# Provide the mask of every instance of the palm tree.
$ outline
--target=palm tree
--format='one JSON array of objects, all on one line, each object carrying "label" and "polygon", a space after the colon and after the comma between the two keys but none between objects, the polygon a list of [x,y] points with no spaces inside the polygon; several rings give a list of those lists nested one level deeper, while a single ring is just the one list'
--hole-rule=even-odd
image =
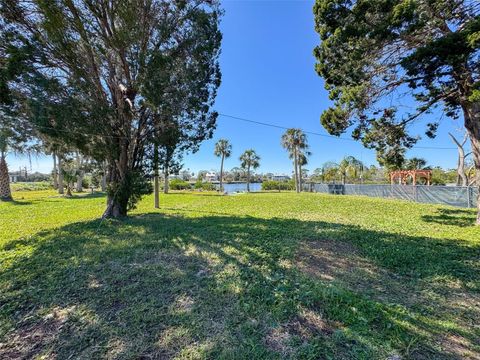
[{"label": "palm tree", "polygon": [[223,191],[223,173],[224,159],[229,157],[231,156],[232,146],[227,139],[220,139],[215,145],[214,155],[218,157],[221,157],[220,180],[220,191]]},{"label": "palm tree", "polygon": [[343,159],[340,163],[338,168],[342,178],[342,183],[345,184],[348,176],[349,174],[350,173],[354,179],[357,177],[359,171],[363,171],[362,170],[364,166],[362,162],[354,157],[355,156],[347,156],[343,158]]},{"label": "palm tree", "polygon": [[12,199],[10,187],[10,181],[8,173],[8,167],[6,162],[5,155],[6,151],[2,147],[0,150],[0,200],[7,201],[11,201]]},{"label": "palm tree", "polygon": [[328,182],[335,181],[338,173],[339,171],[339,165],[336,163],[332,161],[328,161],[322,165],[322,168],[320,169],[322,177],[322,181],[324,182]]},{"label": "palm tree", "polygon": [[10,118],[4,116],[0,124],[0,200],[7,201],[11,201],[12,199],[10,184],[10,178],[8,174],[8,168],[6,160],[7,152],[12,151],[16,153],[21,153],[30,155],[33,152],[38,152],[38,147],[36,142],[27,134],[27,130],[21,129],[21,131],[17,131],[14,126],[14,123],[9,122]]},{"label": "palm tree", "polygon": [[242,168],[246,170],[247,174],[247,192],[250,192],[250,173],[251,169],[255,169],[259,167],[260,166],[259,162],[260,158],[253,149],[249,149],[244,152],[240,157],[241,165]]},{"label": "palm tree", "polygon": [[427,162],[425,159],[421,158],[414,157],[412,158],[407,160],[406,164],[406,168],[409,170],[420,170],[425,168],[427,164]]},{"label": "palm tree", "polygon": [[298,172],[299,186],[300,192],[302,189],[303,176],[302,171],[303,173],[302,166],[309,164],[308,163],[308,158],[306,158],[312,154],[308,151],[304,151],[300,150],[298,154]]},{"label": "palm tree", "polygon": [[281,141],[282,146],[289,152],[289,156],[294,162],[295,186],[297,192],[301,192],[301,179],[299,178],[301,171],[300,159],[307,161],[306,160],[306,156],[311,155],[308,151],[308,147],[306,135],[301,129],[291,128],[286,131],[282,136]]}]

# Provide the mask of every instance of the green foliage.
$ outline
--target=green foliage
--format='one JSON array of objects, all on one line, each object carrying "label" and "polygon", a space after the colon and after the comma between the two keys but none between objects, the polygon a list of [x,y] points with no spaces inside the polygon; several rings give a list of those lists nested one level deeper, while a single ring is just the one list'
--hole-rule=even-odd
[{"label": "green foliage", "polygon": [[242,169],[250,171],[250,169],[255,169],[259,167],[260,165],[260,158],[253,149],[248,149],[240,156],[241,166]]},{"label": "green foliage", "polygon": [[215,185],[212,183],[208,182],[204,182],[203,184],[202,182],[202,189],[205,191],[215,191],[216,189]]},{"label": "green foliage", "polygon": [[[148,181],[142,173],[138,171],[132,171],[127,173],[123,181],[109,184],[107,190],[107,194],[118,203],[119,203],[122,209],[128,210],[132,210],[136,208],[136,204],[140,201],[143,195],[151,194],[153,191],[153,186],[150,181]],[[125,213],[122,215],[126,215],[126,211]]]},{"label": "green foliage", "polygon": [[[314,51],[317,61],[315,68],[318,74],[323,77],[333,105],[321,114],[321,123],[329,133],[337,136],[351,129],[353,139],[362,141],[365,146],[376,150],[381,165],[396,168],[401,167],[405,154],[405,148],[411,148],[419,139],[418,134],[409,134],[416,127],[409,126],[437,107],[442,107],[445,114],[455,119],[463,112],[466,127],[476,140],[480,141],[480,134],[475,124],[478,119],[479,111],[476,105],[479,75],[478,58],[480,54],[480,11],[477,2],[466,0],[395,0],[391,1],[377,0],[354,1],[342,0],[316,0],[314,8],[315,28],[320,35],[321,43]],[[416,111],[403,113],[401,117],[397,115],[397,109],[409,97],[418,104]],[[439,125],[438,121],[426,124],[425,136],[434,137]]]},{"label": "green foliage", "polygon": [[295,185],[294,180],[286,181],[281,181],[267,180],[269,181],[264,181],[261,186],[263,190],[267,191],[276,190],[293,190],[295,189]]},{"label": "green foliage", "polygon": [[209,191],[213,191],[217,189],[216,188],[215,185],[209,182],[205,182],[200,179],[199,179],[195,182],[194,187],[194,189],[199,190]]},{"label": "green foliage", "polygon": [[220,139],[220,140],[219,139],[215,145],[214,154],[214,155],[218,157],[223,157],[227,158],[231,156],[232,146],[227,139]]},{"label": "green foliage", "polygon": [[52,184],[48,181],[42,181],[40,182],[22,182],[12,183],[11,186],[11,190],[14,191],[33,191],[48,190],[53,189]]},{"label": "green foliage", "polygon": [[184,190],[189,189],[191,188],[190,184],[186,181],[179,179],[175,178],[169,181],[169,188],[172,190]]},{"label": "green foliage", "polygon": [[423,169],[427,166],[427,162],[425,159],[416,157],[412,157],[406,161],[404,167],[409,170],[419,170]]},{"label": "green foliage", "polygon": [[105,216],[125,215],[145,190],[139,179],[148,172],[152,143],[159,143],[160,136],[169,137],[165,168],[171,169],[174,155],[197,150],[200,142],[212,136],[218,114],[211,109],[215,98],[221,75],[218,63],[221,39],[219,21],[222,13],[217,1],[193,0],[166,2],[162,0],[142,1],[123,1],[119,3],[78,1],[4,0],[2,4],[0,55],[8,60],[18,58],[18,54],[23,54],[20,71],[6,78],[2,63],[0,74],[0,88],[4,89],[4,78],[8,87],[14,83],[15,104],[19,104],[19,111],[44,137],[76,150],[97,161],[108,163],[112,192]]}]

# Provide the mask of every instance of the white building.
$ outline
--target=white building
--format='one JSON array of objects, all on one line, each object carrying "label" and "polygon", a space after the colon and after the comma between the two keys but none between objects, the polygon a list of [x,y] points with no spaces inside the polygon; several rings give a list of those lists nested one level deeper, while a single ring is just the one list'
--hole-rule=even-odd
[{"label": "white building", "polygon": [[10,182],[12,183],[16,183],[18,180],[20,176],[20,173],[18,172],[13,172],[8,174],[9,176]]},{"label": "white building", "polygon": [[218,181],[218,176],[216,172],[212,171],[211,172],[207,172],[205,176],[205,180],[208,182],[211,182]]},{"label": "white building", "polygon": [[289,175],[283,174],[273,174],[270,179],[270,180],[279,181],[287,181],[291,179]]}]

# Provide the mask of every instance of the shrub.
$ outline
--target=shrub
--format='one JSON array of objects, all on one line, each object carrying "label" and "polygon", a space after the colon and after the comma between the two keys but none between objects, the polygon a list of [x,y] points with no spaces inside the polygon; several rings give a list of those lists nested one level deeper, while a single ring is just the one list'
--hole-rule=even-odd
[{"label": "shrub", "polygon": [[294,190],[295,186],[293,180],[287,181],[278,181],[271,180],[267,181],[262,182],[262,190],[267,190],[265,191],[272,190]]},{"label": "shrub", "polygon": [[195,189],[198,190],[212,191],[216,190],[216,188],[214,184],[207,182],[203,182],[201,179],[197,180],[194,186]]},{"label": "shrub", "polygon": [[202,189],[206,191],[212,191],[216,190],[216,188],[214,184],[208,182],[204,182],[203,184],[202,182]]},{"label": "shrub", "polygon": [[12,191],[33,191],[46,190],[53,189],[53,187],[50,182],[44,182],[46,181],[42,182],[26,182],[12,183],[11,186]]},{"label": "shrub", "polygon": [[203,187],[203,183],[201,179],[199,179],[195,182],[194,187],[196,189],[202,189]]},{"label": "shrub", "polygon": [[84,177],[82,181],[82,188],[84,189],[88,189],[90,186],[90,178],[88,177]]},{"label": "shrub", "polygon": [[184,180],[178,179],[175,178],[175,179],[170,180],[169,185],[171,190],[181,190],[190,189],[190,184]]}]

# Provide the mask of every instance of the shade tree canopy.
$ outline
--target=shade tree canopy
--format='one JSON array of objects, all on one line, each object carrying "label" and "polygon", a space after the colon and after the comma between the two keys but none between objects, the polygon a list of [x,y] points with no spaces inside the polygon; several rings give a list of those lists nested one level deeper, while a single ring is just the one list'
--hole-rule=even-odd
[{"label": "shade tree canopy", "polygon": [[[440,120],[427,115],[437,108],[450,118],[461,119],[471,141],[474,161],[480,175],[480,158],[480,2],[472,0],[363,0],[359,1],[343,0],[317,0],[314,7],[315,27],[321,38],[321,43],[314,51],[317,60],[316,71],[323,77],[333,105],[322,114],[321,122],[330,134],[339,135],[351,128],[353,137],[363,142],[365,146],[376,149],[380,163],[401,165],[407,148],[412,147],[420,137],[412,130],[412,124],[423,119],[425,123],[425,134],[429,137],[435,136]],[[417,105],[415,110],[399,113],[405,99],[412,99]],[[478,223],[480,224],[480,200]]]},{"label": "shade tree canopy", "polygon": [[[218,26],[221,12],[217,1],[189,0],[184,1],[142,0],[113,2],[105,0],[93,2],[84,0],[49,2],[41,1],[3,0],[1,9],[3,29],[8,38],[5,47],[10,54],[22,48],[33,49],[24,63],[26,68],[15,79],[16,88],[27,106],[29,119],[37,129],[74,146],[97,161],[106,161],[108,165],[108,203],[104,216],[124,216],[145,189],[146,151],[155,134],[156,115],[181,118],[191,125],[200,119],[205,120],[201,126],[212,128],[216,117],[210,112],[220,80],[218,58],[221,36]],[[166,99],[174,96],[182,100],[175,109]]]}]

